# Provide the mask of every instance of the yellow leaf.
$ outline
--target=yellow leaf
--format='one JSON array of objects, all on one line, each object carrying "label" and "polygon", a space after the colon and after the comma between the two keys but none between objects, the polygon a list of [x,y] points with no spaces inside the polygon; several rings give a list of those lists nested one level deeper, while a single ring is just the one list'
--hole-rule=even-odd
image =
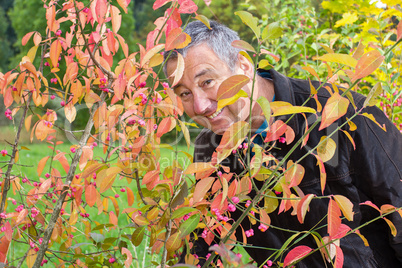
[{"label": "yellow leaf", "polygon": [[353,203],[347,198],[341,195],[333,195],[334,198],[337,203],[343,214],[349,221],[353,221],[354,212],[353,211]]},{"label": "yellow leaf", "polygon": [[243,90],[238,90],[240,91],[233,96],[229,98],[224,99],[220,99],[218,102],[217,106],[217,110],[219,110],[226,106],[230,105],[236,102],[239,98],[244,97],[248,97],[247,93]]},{"label": "yellow leaf", "polygon": [[196,19],[202,22],[206,25],[208,29],[211,29],[210,24],[210,23],[207,17],[203,15],[197,15],[193,18]]},{"label": "yellow leaf", "polygon": [[29,268],[33,267],[34,263],[36,259],[37,255],[36,251],[32,248],[30,249],[29,249],[26,260],[27,260],[26,263],[28,267]]},{"label": "yellow leaf", "polygon": [[146,63],[156,54],[162,50],[165,46],[164,44],[159,44],[147,51],[142,60],[141,61],[141,66],[142,66]]},{"label": "yellow leaf", "polygon": [[179,53],[177,55],[177,65],[175,70],[171,75],[170,77],[174,76],[174,79],[172,83],[172,87],[174,87],[180,80],[183,74],[184,70],[184,60],[183,56]]},{"label": "yellow leaf", "polygon": [[196,163],[191,163],[184,172],[184,174],[192,174],[194,173],[206,171],[211,169],[215,169],[215,167],[209,162],[194,162]]},{"label": "yellow leaf", "polygon": [[293,114],[298,113],[316,113],[316,110],[312,108],[308,107],[298,106],[294,106],[289,103],[281,101],[277,101],[270,103],[271,109],[273,112],[273,116],[277,116]]},{"label": "yellow leaf", "polygon": [[236,93],[238,93],[241,88],[247,84],[250,80],[246,75],[234,75],[224,80],[220,85],[218,89],[217,98],[217,100],[225,99],[233,97]]},{"label": "yellow leaf", "polygon": [[386,131],[386,128],[384,123],[382,126],[377,122],[372,114],[364,113],[361,114],[361,115],[366,117],[367,118],[368,118],[378,125],[379,127],[385,131]]},{"label": "yellow leaf", "polygon": [[341,26],[343,26],[347,24],[353,24],[356,20],[357,22],[358,17],[356,13],[352,13],[349,12],[345,13],[344,13],[341,20],[337,21],[335,25],[335,28],[337,28]]},{"label": "yellow leaf", "polygon": [[320,142],[317,148],[317,153],[323,162],[327,162],[328,161],[332,158],[335,153],[336,147],[336,143],[330,138],[326,136],[322,136],[324,137],[321,137]]},{"label": "yellow leaf", "polygon": [[327,54],[325,54],[319,57],[315,57],[312,59],[316,60],[320,60],[323,61],[336,63],[343,64],[349,66],[353,68],[357,65],[357,60],[351,56],[347,54],[329,53]]},{"label": "yellow leaf", "polygon": [[27,55],[29,58],[31,62],[33,62],[35,58],[38,47],[39,46],[34,46],[28,51]]}]

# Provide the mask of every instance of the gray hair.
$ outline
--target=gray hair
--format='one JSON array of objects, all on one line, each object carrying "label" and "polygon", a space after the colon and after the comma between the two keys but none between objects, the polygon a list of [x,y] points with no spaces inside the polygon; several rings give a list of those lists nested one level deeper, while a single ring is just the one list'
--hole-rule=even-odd
[{"label": "gray hair", "polygon": [[237,56],[241,49],[235,48],[230,44],[235,40],[240,40],[239,35],[234,31],[216,21],[210,20],[210,29],[202,22],[197,20],[189,23],[184,30],[191,38],[191,43],[186,47],[172,51],[164,51],[164,60],[168,59],[162,69],[167,77],[167,62],[168,60],[177,58],[177,53],[180,53],[184,58],[191,47],[199,45],[203,43],[207,44],[223,62],[225,62],[230,69],[234,72],[237,61]]}]

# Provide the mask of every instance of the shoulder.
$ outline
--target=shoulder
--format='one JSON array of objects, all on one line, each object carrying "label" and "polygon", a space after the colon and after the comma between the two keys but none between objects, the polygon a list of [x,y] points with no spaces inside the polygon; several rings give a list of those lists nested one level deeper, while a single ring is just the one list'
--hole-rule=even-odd
[{"label": "shoulder", "polygon": [[210,159],[213,153],[218,146],[220,142],[222,136],[216,134],[210,130],[206,128],[205,128],[201,130],[200,134],[196,137],[194,147],[194,162],[208,162]]}]

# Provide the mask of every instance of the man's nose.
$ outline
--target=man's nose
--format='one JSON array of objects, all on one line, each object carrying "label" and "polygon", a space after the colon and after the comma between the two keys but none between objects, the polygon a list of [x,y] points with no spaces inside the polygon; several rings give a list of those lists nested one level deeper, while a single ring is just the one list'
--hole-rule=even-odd
[{"label": "man's nose", "polygon": [[204,92],[202,91],[195,94],[194,95],[194,110],[195,114],[200,115],[204,115],[210,113],[210,112],[212,109],[212,102],[208,95]]}]

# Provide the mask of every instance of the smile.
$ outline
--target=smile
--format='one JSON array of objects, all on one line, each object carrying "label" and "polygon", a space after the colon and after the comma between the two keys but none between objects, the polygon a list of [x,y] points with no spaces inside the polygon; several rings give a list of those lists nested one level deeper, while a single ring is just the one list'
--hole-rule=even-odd
[{"label": "smile", "polygon": [[212,119],[213,119],[217,116],[222,112],[222,109],[221,109],[217,111],[213,114],[209,116],[207,116],[207,118]]}]

